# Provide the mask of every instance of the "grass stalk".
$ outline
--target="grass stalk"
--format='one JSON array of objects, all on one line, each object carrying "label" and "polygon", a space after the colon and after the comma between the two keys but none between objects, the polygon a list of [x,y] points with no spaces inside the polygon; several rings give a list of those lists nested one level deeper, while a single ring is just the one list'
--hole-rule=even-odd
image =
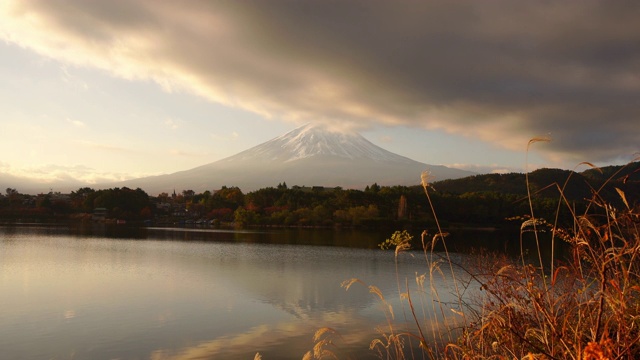
[{"label": "grass stalk", "polygon": [[[477,259],[473,265],[454,260],[447,246],[446,238],[429,193],[429,175],[426,171],[422,176],[422,186],[438,232],[429,240],[427,230],[421,234],[422,251],[426,265],[426,274],[416,274],[417,291],[412,291],[406,278],[402,289],[397,256],[408,249],[408,241],[388,242],[395,244],[396,277],[406,330],[394,326],[393,309],[377,287],[369,286],[369,291],[378,297],[386,317],[386,328],[380,330],[380,337],[371,341],[371,348],[376,350],[382,359],[526,359],[591,360],[640,358],[640,205],[630,202],[623,191],[616,188],[624,207],[618,210],[605,201],[602,193],[606,184],[593,189],[584,213],[578,213],[565,194],[571,175],[561,184],[551,184],[540,191],[555,187],[559,194],[555,216],[551,224],[536,216],[528,171],[525,176],[529,216],[522,222],[519,236],[521,246],[519,259],[482,251],[467,259]],[[537,255],[531,262],[524,253],[524,233],[532,229]],[[318,350],[307,354],[331,357],[337,353],[325,337],[317,341]],[[545,264],[540,233],[544,228],[551,228],[549,263]],[[437,284],[440,277],[451,282],[453,300],[446,302]],[[559,225],[559,213],[566,209],[574,221],[568,228]],[[565,258],[558,258],[555,249],[558,240],[567,245],[570,254]],[[527,164],[531,144],[549,139],[536,137],[527,144]],[[624,168],[609,176],[606,182],[612,184]],[[352,279],[343,283],[344,288],[363,281]],[[584,162],[577,166],[587,165],[599,171],[593,164]],[[435,251],[441,241],[444,251]],[[416,306],[418,297],[421,311],[419,316]],[[413,341],[418,341],[419,347],[413,346]]]}]

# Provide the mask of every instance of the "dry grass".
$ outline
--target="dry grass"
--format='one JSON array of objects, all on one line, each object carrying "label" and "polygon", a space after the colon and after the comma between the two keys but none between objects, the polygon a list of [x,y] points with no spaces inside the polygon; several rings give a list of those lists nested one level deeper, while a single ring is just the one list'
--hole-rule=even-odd
[{"label": "dry grass", "polygon": [[[594,191],[587,210],[582,214],[573,214],[574,226],[568,229],[536,219],[532,209],[531,218],[523,222],[522,231],[532,228],[536,241],[542,225],[550,227],[552,232],[552,245],[555,238],[565,241],[571,250],[571,257],[558,262],[552,251],[549,268],[543,265],[542,252],[538,246],[538,264],[527,263],[523,254],[517,265],[504,258],[479,261],[473,276],[481,286],[481,291],[469,305],[467,311],[472,314],[473,321],[468,324],[463,335],[447,355],[452,358],[473,359],[495,358],[578,359],[640,359],[640,264],[637,259],[640,254],[640,209],[631,207],[622,191],[618,191],[625,205],[624,209],[615,209],[600,197],[601,188]],[[562,194],[559,206],[571,207]]]},{"label": "dry grass", "polygon": [[[586,211],[581,214],[574,213],[572,206],[563,195],[568,179],[563,185],[555,184],[559,191],[558,213],[563,206],[572,211],[574,223],[572,228],[561,228],[556,223],[537,218],[532,205],[521,226],[521,241],[525,235],[534,237],[537,247],[533,262],[522,252],[519,260],[497,254],[483,253],[474,254],[475,264],[457,264],[447,250],[445,233],[441,229],[429,195],[428,172],[422,175],[422,186],[436,221],[437,231],[432,237],[423,231],[422,244],[427,272],[416,275],[414,287],[410,287],[407,280],[397,279],[404,321],[398,326],[394,310],[376,286],[369,286],[370,292],[375,295],[383,306],[387,321],[385,328],[378,329],[380,336],[372,341],[370,347],[383,359],[573,359],[577,360],[640,359],[640,206],[629,203],[623,191],[616,189],[625,208],[616,209],[601,198],[602,187],[594,190]],[[558,241],[566,242],[571,252],[568,258],[558,259],[552,250],[549,259],[544,259],[538,236],[542,230],[551,230],[551,247]],[[316,348],[305,355],[306,359],[338,358],[331,340],[316,335]],[[408,235],[398,232],[381,247],[395,246],[396,265],[399,254],[408,249]],[[444,278],[452,284],[447,301],[443,300],[442,290],[433,284]],[[362,281],[352,278],[342,284],[346,289]],[[444,252],[433,251],[437,244],[443,245]],[[531,139],[527,147],[536,142],[548,139]],[[609,181],[619,175],[614,173]]]},{"label": "dry grass", "polygon": [[324,327],[319,329],[315,332],[313,340],[315,344],[312,350],[308,351],[303,357],[303,360],[328,359],[351,359],[351,355],[344,353],[339,345],[345,341],[335,329],[327,327]]}]

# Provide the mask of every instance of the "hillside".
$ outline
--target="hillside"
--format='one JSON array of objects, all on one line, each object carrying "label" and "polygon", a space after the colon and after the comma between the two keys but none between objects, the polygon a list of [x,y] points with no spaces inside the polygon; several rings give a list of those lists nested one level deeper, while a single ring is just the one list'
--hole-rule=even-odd
[{"label": "hillside", "polygon": [[223,186],[237,186],[245,192],[276,185],[283,182],[291,185],[308,186],[342,187],[349,189],[362,189],[372,183],[391,186],[398,185],[418,185],[420,181],[420,174],[428,169],[436,179],[459,178],[472,175],[472,172],[436,165],[425,164],[388,151],[372,143],[357,133],[349,133],[337,132],[308,123],[283,135],[227,158],[188,170],[165,175],[135,179],[113,184],[104,184],[100,187],[126,186],[132,188],[139,187],[152,194],[182,189],[190,189],[198,192],[217,189]]},{"label": "hillside", "polygon": [[[626,195],[627,199],[640,199],[640,163],[636,162],[625,166],[609,166],[599,169],[590,169],[580,172],[558,169],[541,169],[531,172],[528,177],[532,197],[542,197],[559,198],[559,189],[565,186],[563,193],[568,200],[575,201],[580,201],[591,198],[593,191],[604,187],[600,193],[607,201],[621,205],[620,198],[615,188],[622,190]],[[479,192],[489,192],[527,196],[526,177],[524,173],[509,173],[507,174],[490,174],[476,175],[458,179],[452,179],[434,182],[433,186],[439,193],[459,194]]]}]

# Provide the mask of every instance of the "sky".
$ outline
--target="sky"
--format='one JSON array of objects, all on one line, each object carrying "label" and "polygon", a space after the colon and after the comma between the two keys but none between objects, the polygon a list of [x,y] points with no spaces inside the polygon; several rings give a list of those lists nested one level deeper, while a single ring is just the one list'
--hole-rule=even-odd
[{"label": "sky", "polygon": [[[584,161],[597,165],[624,164],[637,158],[640,147],[640,3],[595,1],[384,1],[268,0],[228,1],[108,0],[0,0],[0,174],[49,182],[74,180],[92,184],[185,170],[228,157],[308,123],[320,123],[359,132],[376,145],[421,162],[449,166],[483,173],[531,170],[542,167],[573,169]],[[552,141],[536,142],[526,151],[531,138],[547,138]]]}]

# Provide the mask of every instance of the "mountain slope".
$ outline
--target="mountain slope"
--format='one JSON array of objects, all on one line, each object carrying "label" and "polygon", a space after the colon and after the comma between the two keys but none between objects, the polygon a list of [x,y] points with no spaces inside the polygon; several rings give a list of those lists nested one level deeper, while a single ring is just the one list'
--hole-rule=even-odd
[{"label": "mountain slope", "polygon": [[[569,201],[584,201],[592,198],[594,191],[607,202],[621,208],[627,207],[623,202],[618,190],[623,192],[630,206],[634,206],[640,197],[640,161],[623,166],[608,166],[597,169],[591,169],[580,172],[576,172],[569,170],[542,168],[529,173],[528,179],[532,197],[544,197],[556,199],[560,199],[560,189],[564,187],[563,198]],[[521,173],[511,173],[507,174],[486,174],[471,176],[465,178],[436,181],[433,185],[440,193],[455,194],[492,192],[503,194],[511,194],[519,196],[524,200],[527,196],[526,174]]]},{"label": "mountain slope", "polygon": [[307,124],[271,140],[223,160],[225,162],[248,161],[266,161],[272,163],[281,163],[294,161],[316,156],[334,156],[351,160],[364,158],[382,162],[387,161],[393,161],[407,163],[414,161],[388,151],[373,144],[357,133],[346,133],[332,132],[311,124]]},{"label": "mountain slope", "polygon": [[424,164],[390,152],[373,144],[360,135],[353,133],[349,134],[334,132],[312,125],[305,125],[281,136],[224,159],[192,169],[171,174],[130,180],[117,184],[117,186],[139,187],[152,194],[177,190],[191,189],[198,192],[216,189],[222,186],[238,186],[245,192],[276,185],[285,181],[288,185],[362,188],[375,182],[381,185],[416,185],[420,183],[421,171],[429,170],[435,178],[441,180],[468,176],[474,173],[442,166]]}]

